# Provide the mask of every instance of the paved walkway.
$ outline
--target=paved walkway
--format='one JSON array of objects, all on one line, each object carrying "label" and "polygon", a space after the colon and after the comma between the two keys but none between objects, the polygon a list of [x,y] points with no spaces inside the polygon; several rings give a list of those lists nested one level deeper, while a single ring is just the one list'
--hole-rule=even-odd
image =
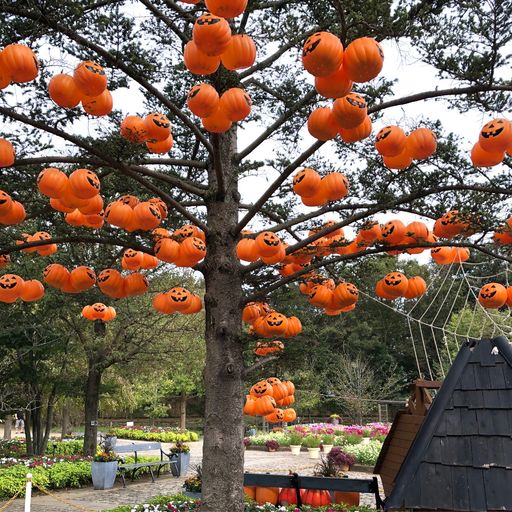
[{"label": "paved walkway", "polygon": [[[89,487],[82,489],[58,491],[51,491],[58,498],[64,499],[67,503],[63,503],[50,496],[36,494],[32,500],[31,512],[69,512],[80,510],[90,512],[108,510],[121,505],[130,505],[142,503],[157,495],[170,495],[183,491],[182,487],[185,477],[177,478],[163,474],[154,484],[148,477],[132,483],[128,480],[126,489],[118,481],[113,489],[101,491]],[[306,452],[302,452],[299,456],[294,456],[288,451],[269,452],[248,450],[245,454],[245,470],[253,472],[273,472],[287,474],[289,470],[303,474],[312,474],[314,466],[318,461],[309,459]],[[190,443],[191,449],[191,467],[201,462],[202,442]],[[6,512],[23,512],[24,500],[18,499],[6,509]],[[362,495],[362,504],[375,505],[374,498],[370,495]],[[350,472],[349,476],[353,478],[370,478],[367,473]],[[189,469],[189,475],[193,474],[193,470]],[[0,502],[0,510],[5,502]],[[164,450],[168,449],[170,445],[165,445]]]}]

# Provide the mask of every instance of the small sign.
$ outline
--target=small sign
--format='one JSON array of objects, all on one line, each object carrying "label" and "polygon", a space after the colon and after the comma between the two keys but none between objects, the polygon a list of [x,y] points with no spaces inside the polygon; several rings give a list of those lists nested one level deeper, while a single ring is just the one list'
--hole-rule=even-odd
[{"label": "small sign", "polygon": [[98,422],[97,420],[93,420],[90,422],[91,426],[98,426]]},{"label": "small sign", "polygon": [[133,421],[129,421],[127,422],[126,423],[126,427],[132,427],[134,426],[134,422]]}]

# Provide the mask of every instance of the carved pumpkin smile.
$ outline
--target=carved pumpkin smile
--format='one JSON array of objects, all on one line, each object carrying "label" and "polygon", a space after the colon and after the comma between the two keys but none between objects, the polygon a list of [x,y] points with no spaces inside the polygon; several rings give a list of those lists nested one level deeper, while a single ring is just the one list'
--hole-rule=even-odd
[{"label": "carved pumpkin smile", "polygon": [[347,95],[346,100],[350,105],[363,109],[367,108],[366,107],[366,103],[364,99],[360,96],[352,93],[353,94]]}]

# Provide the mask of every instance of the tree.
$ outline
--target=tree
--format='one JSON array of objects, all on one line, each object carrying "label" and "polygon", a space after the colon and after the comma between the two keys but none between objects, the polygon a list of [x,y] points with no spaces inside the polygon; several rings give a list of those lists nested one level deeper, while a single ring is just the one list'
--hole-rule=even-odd
[{"label": "tree", "polygon": [[[360,36],[412,41],[423,61],[434,65],[440,76],[452,80],[454,87],[428,89],[409,96],[393,98],[393,82],[385,78],[355,87],[366,98],[373,121],[381,118],[389,108],[446,96],[448,105],[463,112],[469,109],[506,111],[510,106],[512,84],[499,78],[510,62],[504,51],[512,36],[510,3],[496,0],[482,6],[480,2],[399,2],[367,0],[363,2],[251,1],[245,14],[231,23],[233,31],[253,35],[261,49],[258,63],[238,73],[221,67],[206,79],[221,93],[239,84],[250,92],[255,106],[252,119],[261,130],[256,136],[244,131],[245,147],[238,149],[238,126],[220,134],[207,134],[184,109],[185,95],[196,80],[181,65],[181,46],[188,41],[201,4],[189,6],[170,0],[140,0],[142,18],[134,17],[131,3],[120,1],[0,1],[4,22],[0,28],[1,42],[26,41],[36,48],[49,44],[48,54],[42,51],[43,70],[39,79],[14,98],[4,91],[0,113],[8,122],[9,137],[18,149],[18,160],[2,174],[8,190],[27,206],[31,225],[50,227],[54,241],[65,247],[87,243],[97,255],[104,245],[153,253],[153,241],[144,233],[129,234],[107,227],[99,233],[67,227],[34,190],[35,179],[42,165],[93,166],[102,177],[102,193],[109,202],[121,193],[160,196],[173,213],[168,225],[186,220],[206,232],[207,255],[195,268],[204,275],[206,360],[203,383],[206,391],[203,485],[204,511],[242,511],[243,449],[242,409],[244,376],[256,368],[245,368],[241,338],[241,314],[244,303],[267,297],[310,272],[327,266],[334,275],[351,260],[389,251],[444,245],[461,246],[506,258],[506,248],[491,246],[487,235],[502,223],[499,206],[511,193],[510,172],[483,177],[482,170],[472,167],[454,136],[445,133],[439,120],[424,120],[440,134],[437,154],[426,163],[412,164],[405,172],[390,174],[376,157],[369,141],[355,144],[315,142],[303,149],[301,127],[318,98],[302,73],[295,55],[307,37],[323,29],[339,35],[344,45]],[[142,93],[145,105],[136,111],[165,111],[173,118],[176,143],[172,158],[148,158],[143,146],[130,145],[117,134],[122,115],[117,110],[105,122],[100,120],[84,137],[81,109],[65,111],[52,105],[45,90],[51,67],[72,67],[77,59],[94,59],[108,68],[112,91],[127,86]],[[356,227],[383,211],[408,212],[433,220],[451,208],[465,213],[481,237],[387,245],[380,241],[368,249],[356,246],[342,255],[326,255],[313,243],[346,226]],[[292,275],[282,276],[258,261],[244,267],[235,256],[241,233],[250,223],[260,232],[263,227],[287,239],[286,255],[312,250],[307,266]],[[302,213],[296,196],[290,193],[290,177],[305,163],[322,171],[343,165],[351,187],[351,197]],[[16,228],[3,229],[0,255],[50,243],[43,241],[14,245],[19,233]],[[241,181],[252,174],[273,178],[264,192],[242,199]],[[325,214],[338,217],[333,224],[324,225]],[[307,234],[315,224],[323,227]]]}]

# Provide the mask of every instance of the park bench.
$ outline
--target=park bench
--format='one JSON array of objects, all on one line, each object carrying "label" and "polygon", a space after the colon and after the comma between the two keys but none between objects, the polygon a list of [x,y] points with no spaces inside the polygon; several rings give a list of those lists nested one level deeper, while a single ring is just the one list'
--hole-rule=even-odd
[{"label": "park bench", "polygon": [[357,479],[322,477],[300,476],[296,473],[287,475],[244,473],[244,486],[268,487],[291,488],[296,489],[298,507],[302,505],[300,489],[313,489],[333,491],[372,493],[375,497],[377,509],[382,510],[384,504],[380,496],[379,491],[378,481],[376,477],[369,479]]},{"label": "park bench", "polygon": [[[132,482],[137,471],[143,468],[148,468],[153,482],[155,482],[155,469],[158,478],[163,467],[169,464],[171,473],[175,476],[179,475],[177,460],[177,456],[174,454],[166,453],[162,448],[161,443],[157,442],[149,443],[135,443],[116,445],[115,450],[116,454],[125,453],[134,453],[134,463],[126,463],[122,458],[117,467],[123,482],[123,487],[126,487],[126,481],[125,477],[127,473],[131,472]],[[154,461],[140,462],[138,458],[138,452],[156,451],[157,449],[160,454],[160,461]]]}]

